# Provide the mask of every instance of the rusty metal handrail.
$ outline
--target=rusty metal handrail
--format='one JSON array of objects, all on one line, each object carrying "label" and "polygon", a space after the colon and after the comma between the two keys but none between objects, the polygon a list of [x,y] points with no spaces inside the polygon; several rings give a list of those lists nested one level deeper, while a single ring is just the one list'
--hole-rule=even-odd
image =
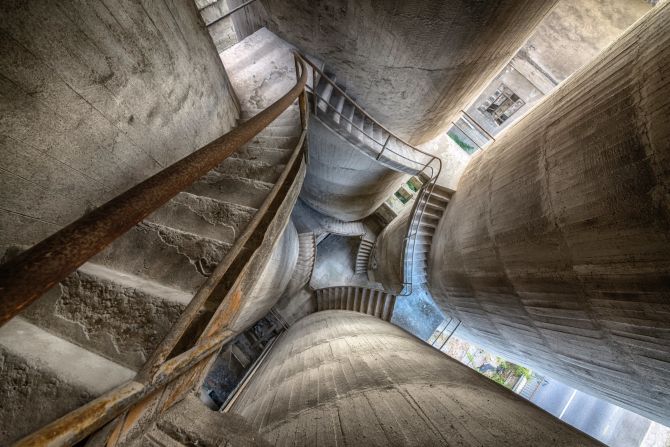
[{"label": "rusty metal handrail", "polygon": [[0,326],[19,313],[43,294],[74,271],[84,263],[172,198],[217,166],[238,149],[253,138],[282,113],[304,90],[307,80],[307,70],[303,69],[299,80],[291,90],[270,106],[233,130],[90,212],[0,267]]},{"label": "rusty metal handrail", "polygon": [[[246,243],[254,234],[277,198],[290,173],[294,171],[306,139],[307,119],[305,88],[307,81],[307,71],[305,65],[296,58],[296,76],[300,68],[300,76],[295,86],[286,94],[269,107],[239,127],[246,127],[250,122],[254,126],[267,122],[266,127],[298,98],[299,102],[302,132],[296,147],[280,176],[245,231],[239,238],[208,280],[201,287],[154,353],[134,379],[119,386],[20,440],[15,446],[27,447],[71,445],[83,439],[107,423],[119,417],[144,398],[195,368],[233,338],[236,334],[223,327],[219,327],[213,322],[222,323],[221,318],[228,294],[222,300],[206,328],[193,347],[171,358],[167,359],[210,296],[219,288],[221,280]],[[255,136],[257,132],[249,137],[247,141]]]},{"label": "rusty metal handrail", "polygon": [[137,379],[130,380],[69,413],[17,442],[14,447],[36,447],[73,445],[116,417],[148,395],[186,372],[220,348],[224,344],[234,337],[232,332],[224,330],[215,336],[211,337],[178,356],[164,363],[158,371],[146,382],[142,382]]}]

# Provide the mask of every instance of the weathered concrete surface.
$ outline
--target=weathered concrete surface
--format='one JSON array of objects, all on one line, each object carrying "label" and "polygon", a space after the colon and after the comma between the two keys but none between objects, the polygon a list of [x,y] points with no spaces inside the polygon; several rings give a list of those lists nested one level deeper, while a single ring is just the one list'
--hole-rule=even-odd
[{"label": "weathered concrete surface", "polygon": [[419,149],[439,157],[442,162],[442,168],[436,183],[437,185],[455,190],[457,188],[458,182],[469,161],[471,156],[455,143],[456,142],[445,133],[419,146]]},{"label": "weathered concrete surface", "polygon": [[256,276],[254,284],[245,300],[247,302],[241,311],[238,318],[242,321],[254,323],[265,315],[268,311],[279,299],[287,287],[295,269],[298,260],[299,250],[298,232],[289,218],[282,232],[273,245],[267,257],[258,258],[264,265],[262,271]]},{"label": "weathered concrete surface", "polygon": [[324,214],[347,222],[359,220],[373,213],[409,176],[392,170],[380,164],[312,115],[309,130],[310,147],[308,168],[304,186],[300,196],[309,206]]},{"label": "weathered concrete surface", "polygon": [[209,409],[194,395],[190,394],[164,414],[160,418],[151,429],[140,438],[131,443],[127,443],[122,447],[181,447],[188,446],[211,447],[257,447],[269,447],[268,443],[264,441],[258,432],[252,428],[246,420],[238,415],[227,413],[221,413]]},{"label": "weathered concrete surface", "polygon": [[226,75],[204,26],[191,1],[138,3],[128,2],[105,4],[98,2],[66,8],[56,2],[42,1],[4,1],[0,7],[0,191],[0,254],[10,245],[30,246],[80,216],[88,209],[102,203],[230,130],[239,114],[227,85]]},{"label": "weathered concrete surface", "polygon": [[28,308],[22,315],[33,323],[92,351],[100,354],[132,369],[139,370],[191,299],[191,295],[139,277],[122,273],[96,264],[85,264]]},{"label": "weathered concrete surface", "polygon": [[663,423],[670,424],[670,315],[667,307],[670,290],[670,3],[661,3],[594,61],[567,81],[525,117],[506,131],[496,143],[472,159],[444,218],[440,222],[431,254],[431,291],[440,306],[460,319],[469,330],[495,351],[521,357],[527,365],[550,372],[569,384]]},{"label": "weathered concrete surface", "polygon": [[0,328],[0,408],[0,444],[7,445],[45,424],[133,377],[134,372],[73,344],[65,341],[19,318],[15,318]]},{"label": "weathered concrete surface", "polygon": [[[353,2],[345,0],[315,3],[307,0],[267,0],[250,5],[245,13],[233,18],[239,36],[246,36],[263,25],[309,54],[318,55],[362,106],[388,128],[416,144],[428,141],[447,129],[452,117],[471,102],[478,93],[514,54],[534,28],[554,4],[554,0],[500,0],[481,2],[414,0],[394,0],[381,3],[371,0]],[[240,4],[243,0],[234,0],[234,5]]]},{"label": "weathered concrete surface", "polygon": [[370,281],[366,274],[355,273],[355,259],[360,241],[360,237],[350,237],[335,235],[330,235],[317,246],[317,251],[314,269],[310,285],[314,289],[336,286],[358,286],[374,288],[378,288],[378,285]]},{"label": "weathered concrete surface", "polygon": [[[652,3],[644,0],[561,0],[541,22],[527,41],[511,61],[482,92],[467,110],[468,114],[490,133],[495,136],[534,107],[535,103],[551,91],[561,82],[595,57],[622,34],[631,25],[652,8]],[[494,122],[490,114],[483,113],[478,109],[499,87],[502,82],[526,102],[511,118],[499,125]]]},{"label": "weathered concrete surface", "polygon": [[382,284],[384,289],[398,293],[402,292],[404,279],[403,262],[403,254],[405,246],[405,238],[408,232],[412,208],[411,206],[406,206],[400,214],[387,225],[378,237],[373,250],[370,273],[374,280]]},{"label": "weathered concrete surface", "polygon": [[294,325],[274,347],[233,406],[232,411],[241,415],[273,445],[319,446],[458,445],[510,445],[595,446],[599,444],[504,388],[436,350],[402,330],[378,318],[352,311],[322,311],[304,318]]}]

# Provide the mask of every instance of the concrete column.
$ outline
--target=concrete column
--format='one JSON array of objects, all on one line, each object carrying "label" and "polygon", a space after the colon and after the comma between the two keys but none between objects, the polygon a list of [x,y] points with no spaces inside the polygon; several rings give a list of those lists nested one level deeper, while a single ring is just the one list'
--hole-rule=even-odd
[{"label": "concrete column", "polygon": [[320,446],[458,445],[469,446],[517,445],[592,446],[600,444],[524,400],[505,388],[452,359],[399,328],[378,318],[356,312],[332,310],[314,313],[300,320],[279,340],[234,404],[232,411],[245,417],[271,445]]},{"label": "concrete column", "polygon": [[462,320],[466,327],[491,349],[523,359],[524,363],[543,370],[580,389],[598,395],[665,424],[670,425],[670,314],[668,306],[670,299],[670,4],[665,2],[658,5],[594,61],[565,82],[558,90],[471,161],[459,183],[458,189],[438,227],[431,254],[431,291],[441,307]]}]

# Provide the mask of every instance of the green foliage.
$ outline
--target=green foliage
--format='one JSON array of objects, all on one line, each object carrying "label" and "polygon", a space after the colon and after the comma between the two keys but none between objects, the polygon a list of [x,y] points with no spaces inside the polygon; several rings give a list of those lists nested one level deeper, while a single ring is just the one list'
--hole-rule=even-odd
[{"label": "green foliage", "polygon": [[407,184],[408,188],[414,192],[415,192],[419,191],[417,189],[411,181],[408,181]]},{"label": "green foliage", "polygon": [[471,154],[476,150],[475,147],[468,144],[456,134],[454,133],[448,133],[449,137],[450,137],[465,151],[469,154]]},{"label": "green foliage", "polygon": [[526,379],[530,379],[532,372],[531,370],[527,368],[502,359],[498,356],[499,363],[499,367],[505,371],[509,371],[513,376],[518,377],[524,376]]},{"label": "green foliage", "polygon": [[395,192],[394,195],[404,204],[406,204],[408,201],[408,199],[407,199],[400,194],[399,192]]},{"label": "green foliage", "polygon": [[474,364],[474,355],[469,352],[466,352],[466,355],[468,359],[470,364]]}]

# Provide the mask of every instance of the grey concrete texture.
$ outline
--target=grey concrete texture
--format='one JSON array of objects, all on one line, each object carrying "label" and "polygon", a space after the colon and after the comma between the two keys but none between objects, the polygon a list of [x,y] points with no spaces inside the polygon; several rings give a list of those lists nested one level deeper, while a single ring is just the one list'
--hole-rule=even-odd
[{"label": "grey concrete texture", "polygon": [[124,1],[108,5],[98,2],[66,8],[57,3],[43,0],[27,2],[3,1],[0,10],[0,163],[0,255],[9,245],[29,246],[51,234],[95,207],[229,131],[240,114],[228,88],[226,76],[207,32],[191,1],[145,3]]},{"label": "grey concrete texture", "polygon": [[372,259],[370,273],[372,278],[383,285],[384,289],[393,292],[398,293],[402,292],[404,279],[403,256],[405,246],[404,241],[407,235],[411,216],[412,207],[408,206],[403,209],[401,213],[389,223],[378,237],[371,255]]},{"label": "grey concrete texture", "polygon": [[392,170],[380,164],[318,119],[312,116],[309,129],[309,139],[310,147],[308,168],[304,187],[300,197],[312,208],[324,214],[343,221],[354,221],[363,219],[373,213],[410,176]]},{"label": "grey concrete texture", "polygon": [[601,445],[511,392],[445,355],[395,326],[375,317],[356,312],[328,310],[307,316],[294,325],[276,344],[233,406],[231,411],[240,414],[272,445],[319,446],[457,445],[464,446],[498,445],[569,446],[592,446]]},{"label": "grey concrete texture", "polygon": [[453,199],[439,225],[431,253],[431,292],[441,307],[463,321],[469,332],[492,350],[521,358],[526,365],[545,371],[575,387],[670,426],[670,380],[667,373],[670,362],[670,317],[666,309],[670,292],[670,68],[670,3],[661,3],[590,64],[583,68],[469,163]]},{"label": "grey concrete texture", "polygon": [[254,430],[245,419],[235,414],[218,412],[209,409],[194,394],[188,394],[185,398],[162,415],[150,429],[140,437],[124,444],[119,447],[183,447],[187,446],[210,447],[269,447],[268,443],[264,441],[258,432]]},{"label": "grey concrete texture", "polygon": [[[595,57],[652,7],[650,2],[643,0],[561,0],[542,21],[513,59],[481,93],[467,111],[472,117],[490,133],[495,136],[531,109],[544,95],[549,93],[561,82]],[[525,103],[513,116],[501,125],[496,125],[490,115],[483,113],[477,109],[499,87],[502,82],[523,99]]]},{"label": "grey concrete texture", "polygon": [[651,2],[644,0],[560,0],[541,22],[521,49],[520,56],[527,60],[531,60],[534,65],[560,83],[595,57],[606,47],[614,41],[630,26],[653,7]]},{"label": "grey concrete texture", "polygon": [[0,414],[0,445],[8,445],[54,419],[84,404],[93,398],[128,380],[132,379],[135,373],[131,370],[64,340],[20,318],[15,318],[0,328]]},{"label": "grey concrete texture", "polygon": [[267,314],[270,308],[277,303],[285,291],[296,268],[299,254],[299,243],[298,234],[291,220],[287,219],[284,229],[274,243],[266,259],[263,260],[264,266],[262,270],[256,277],[253,286],[245,299],[245,303],[240,312],[238,318],[244,326],[254,323]]},{"label": "grey concrete texture", "polygon": [[245,36],[263,26],[310,54],[320,57],[362,107],[391,130],[417,144],[430,140],[446,130],[455,115],[469,104],[509,60],[555,3],[551,0],[499,0],[483,2],[416,0],[392,0],[381,3],[372,0],[356,1],[340,0],[316,3],[306,0],[264,0],[248,7],[246,13],[234,18],[237,35]]},{"label": "grey concrete texture", "polygon": [[377,284],[369,280],[366,274],[355,273],[355,261],[356,255],[360,241],[360,237],[351,237],[335,235],[330,235],[317,246],[317,251],[314,269],[310,285],[313,289],[317,289],[335,286],[359,286],[373,288],[379,288]]},{"label": "grey concrete texture", "polygon": [[436,182],[437,185],[455,190],[461,176],[471,157],[470,155],[457,145],[455,141],[445,133],[419,146],[419,149],[439,157],[442,162],[442,168]]},{"label": "grey concrete texture", "polygon": [[22,313],[23,317],[42,328],[46,329],[129,368],[139,370],[191,299],[190,294],[95,264],[85,264]]}]

